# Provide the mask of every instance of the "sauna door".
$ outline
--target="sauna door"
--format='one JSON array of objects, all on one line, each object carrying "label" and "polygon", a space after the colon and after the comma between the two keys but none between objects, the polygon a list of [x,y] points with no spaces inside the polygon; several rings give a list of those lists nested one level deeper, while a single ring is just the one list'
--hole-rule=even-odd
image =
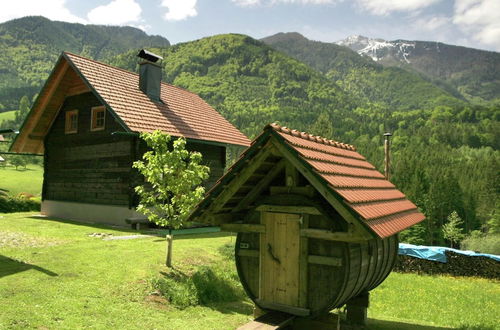
[{"label": "sauna door", "polygon": [[269,303],[293,306],[299,306],[299,253],[300,231],[300,216],[296,214],[262,212],[261,221],[266,227],[265,233],[261,234],[260,243],[260,300]]}]

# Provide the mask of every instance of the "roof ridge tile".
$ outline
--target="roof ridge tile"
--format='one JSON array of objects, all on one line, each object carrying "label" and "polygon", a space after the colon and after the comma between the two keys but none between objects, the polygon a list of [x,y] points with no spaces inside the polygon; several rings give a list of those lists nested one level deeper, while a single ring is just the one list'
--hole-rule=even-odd
[{"label": "roof ridge tile", "polygon": [[356,151],[356,148],[352,145],[347,144],[319,136],[317,136],[304,132],[282,126],[276,123],[272,123],[267,126],[278,132],[287,134],[307,140],[318,143],[335,147],[352,151]]}]

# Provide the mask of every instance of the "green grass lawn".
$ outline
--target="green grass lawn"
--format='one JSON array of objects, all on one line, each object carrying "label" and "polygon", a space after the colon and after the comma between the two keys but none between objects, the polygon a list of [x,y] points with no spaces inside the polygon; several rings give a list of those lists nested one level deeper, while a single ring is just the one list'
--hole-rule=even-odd
[{"label": "green grass lawn", "polygon": [[11,110],[13,111],[9,111],[1,112],[0,115],[0,123],[5,120],[13,120],[15,117],[15,111],[17,110]]},{"label": "green grass lawn", "polygon": [[41,193],[43,178],[43,169],[41,166],[29,164],[26,169],[20,167],[18,171],[12,166],[0,166],[0,188],[8,190],[10,195],[16,195],[22,192],[29,193],[38,197]]},{"label": "green grass lawn", "polygon": [[[88,235],[94,233],[104,233],[112,235],[129,235],[134,232],[102,226],[94,226],[32,217],[27,213],[3,214],[0,223],[0,329],[66,329],[83,328],[106,329],[233,329],[251,320],[252,303],[241,294],[237,300],[178,309],[156,294],[152,282],[169,272],[163,265],[165,254],[165,238],[153,237],[130,240],[106,240]],[[369,324],[371,329],[434,329],[449,328],[496,329],[500,307],[500,287],[498,282],[474,278],[456,278],[393,273],[380,287],[372,291],[369,312]],[[234,242],[234,236],[223,233],[177,236],[174,242],[174,265],[179,273],[189,274],[202,265],[225,267],[234,275],[233,263],[221,252],[223,247]]]}]

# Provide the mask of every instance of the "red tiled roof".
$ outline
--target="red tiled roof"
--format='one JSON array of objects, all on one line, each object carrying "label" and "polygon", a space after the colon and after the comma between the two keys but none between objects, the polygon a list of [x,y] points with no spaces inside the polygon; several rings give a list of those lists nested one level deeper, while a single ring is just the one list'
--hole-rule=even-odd
[{"label": "red tiled roof", "polygon": [[246,146],[250,145],[250,140],[225,119],[214,109],[196,94],[163,82],[161,86],[161,99],[164,104],[152,102],[139,88],[139,78],[137,74],[69,53],[64,53],[65,57],[69,60],[90,84],[93,88],[131,130],[138,132],[149,132],[158,129],[175,136],[183,136],[187,138]]},{"label": "red tiled roof", "polygon": [[271,126],[288,145],[297,151],[299,156],[310,165],[317,174],[324,179],[330,188],[343,198],[345,204],[363,219],[370,228],[381,238],[388,237],[424,220],[425,217],[412,202],[406,199],[405,195],[401,192],[368,162],[363,156],[356,152],[355,147],[294,130],[272,124]]}]

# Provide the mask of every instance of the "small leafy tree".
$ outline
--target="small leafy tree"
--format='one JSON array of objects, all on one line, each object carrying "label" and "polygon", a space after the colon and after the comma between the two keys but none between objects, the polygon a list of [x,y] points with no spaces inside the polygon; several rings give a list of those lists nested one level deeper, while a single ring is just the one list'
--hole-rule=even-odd
[{"label": "small leafy tree", "polygon": [[447,223],[442,226],[443,237],[450,241],[450,246],[453,247],[453,244],[461,241],[465,236],[462,231],[463,224],[462,220],[456,211],[453,211],[447,218]]},{"label": "small leafy tree", "polygon": [[205,190],[200,184],[209,176],[209,168],[201,164],[202,158],[200,152],[190,152],[186,150],[186,140],[182,138],[172,139],[172,137],[157,130],[151,133],[142,133],[141,137],[146,143],[150,150],[144,154],[142,160],[136,161],[133,165],[145,179],[145,184],[134,188],[140,198],[137,211],[147,216],[148,220],[161,226],[165,226],[170,229],[170,233],[167,237],[167,266],[171,267],[172,236],[171,229],[181,228],[193,207],[203,199]]},{"label": "small leafy tree", "polygon": [[14,155],[10,157],[9,158],[9,163],[15,167],[17,171],[19,167],[22,166],[25,168],[26,168],[27,162],[27,160],[25,156],[18,155]]}]

